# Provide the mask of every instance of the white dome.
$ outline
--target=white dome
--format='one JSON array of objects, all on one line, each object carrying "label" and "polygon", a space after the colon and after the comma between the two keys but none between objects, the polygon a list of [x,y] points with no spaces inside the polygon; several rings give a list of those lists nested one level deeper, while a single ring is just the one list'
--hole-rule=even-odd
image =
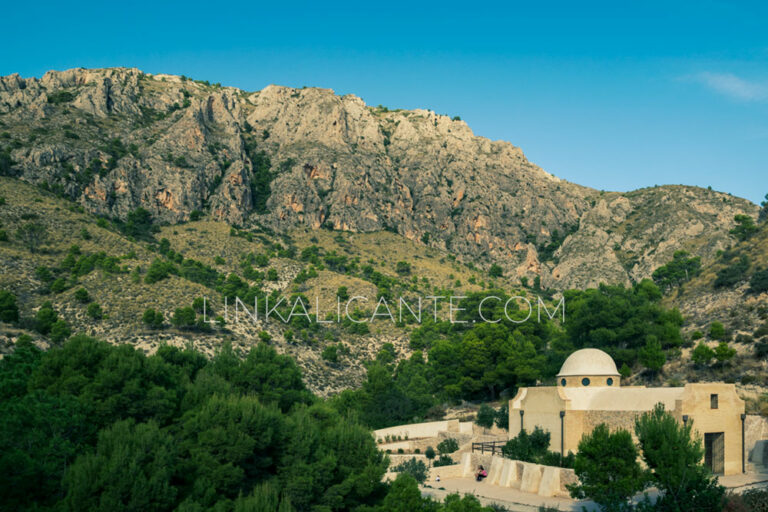
[{"label": "white dome", "polygon": [[564,362],[557,377],[582,376],[619,376],[615,363],[612,358],[608,354],[601,350],[592,348],[585,348],[577,351],[571,354]]}]

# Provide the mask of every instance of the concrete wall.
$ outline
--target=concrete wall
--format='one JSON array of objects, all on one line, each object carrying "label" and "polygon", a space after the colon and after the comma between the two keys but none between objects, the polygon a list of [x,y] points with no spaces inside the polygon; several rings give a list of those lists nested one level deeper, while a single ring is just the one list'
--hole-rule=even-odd
[{"label": "concrete wall", "polygon": [[432,437],[437,437],[441,431],[456,432],[460,432],[460,427],[459,420],[448,420],[396,426],[373,431],[377,439],[384,439],[386,435],[395,436],[401,436],[404,440],[407,434],[408,439]]},{"label": "concrete wall", "polygon": [[413,459],[420,460],[429,466],[429,462],[423,454],[388,454],[390,461],[390,469],[408,460]]},{"label": "concrete wall", "polygon": [[[554,387],[542,387],[540,388],[528,388],[525,397],[520,401],[524,414],[522,418],[522,425],[528,432],[532,432],[537,425],[550,433],[550,450],[560,452],[560,411],[564,409],[565,402]],[[520,409],[513,406],[514,398],[510,403],[510,420],[509,439],[516,437],[521,432],[521,424]]]},{"label": "concrete wall", "polygon": [[[724,442],[724,470],[726,475],[742,473],[742,453],[741,420],[740,416],[745,410],[745,402],[739,398],[733,384],[711,383],[686,384],[682,397],[679,413],[683,415],[688,415],[689,421],[693,421],[693,427],[702,437],[702,443],[705,433],[711,433],[724,432],[725,437]],[[713,410],[710,406],[710,394],[718,394],[718,408]]]},{"label": "concrete wall", "polygon": [[455,439],[460,447],[467,445],[472,439],[472,435],[463,434],[456,432],[440,432],[437,437],[419,438],[412,440],[391,442],[378,444],[378,448],[383,451],[390,450],[395,455],[400,448],[407,453],[414,453],[417,448],[422,454],[430,445],[437,453],[437,445],[442,441],[449,438]]}]

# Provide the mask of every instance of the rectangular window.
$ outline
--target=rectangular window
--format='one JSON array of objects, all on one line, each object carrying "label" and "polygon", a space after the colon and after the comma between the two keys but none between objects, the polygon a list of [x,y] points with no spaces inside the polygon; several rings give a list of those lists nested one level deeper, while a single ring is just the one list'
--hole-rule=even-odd
[{"label": "rectangular window", "polygon": [[718,395],[716,394],[712,394],[711,393],[710,398],[711,409],[718,409]]}]

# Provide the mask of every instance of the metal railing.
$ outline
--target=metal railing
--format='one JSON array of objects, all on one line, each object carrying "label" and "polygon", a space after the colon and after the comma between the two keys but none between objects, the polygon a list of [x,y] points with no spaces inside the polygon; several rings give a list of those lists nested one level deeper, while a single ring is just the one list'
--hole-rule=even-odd
[{"label": "metal railing", "polygon": [[483,454],[488,453],[495,455],[497,454],[502,455],[502,448],[506,443],[506,441],[488,441],[484,442],[472,442],[472,452],[479,452]]}]

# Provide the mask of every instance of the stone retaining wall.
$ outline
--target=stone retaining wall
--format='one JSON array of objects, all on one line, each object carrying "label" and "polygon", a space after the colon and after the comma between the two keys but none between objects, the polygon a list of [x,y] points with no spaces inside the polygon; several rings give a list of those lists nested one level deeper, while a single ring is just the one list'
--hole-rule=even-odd
[{"label": "stone retaining wall", "polygon": [[410,439],[437,437],[440,432],[459,432],[462,428],[458,419],[454,420],[448,420],[415,424],[403,425],[376,430],[374,433],[377,439],[384,439],[387,435],[394,436],[400,436],[404,440],[406,436]]},{"label": "stone retaining wall", "polygon": [[[483,465],[489,476],[484,480],[484,484],[512,488],[546,497],[571,497],[565,485],[578,482],[575,473],[572,469],[548,466],[513,460],[488,454],[464,453],[457,470],[463,478],[473,478],[479,465]],[[444,478],[446,473],[438,473]],[[432,474],[435,470],[442,468],[433,468]]]}]

